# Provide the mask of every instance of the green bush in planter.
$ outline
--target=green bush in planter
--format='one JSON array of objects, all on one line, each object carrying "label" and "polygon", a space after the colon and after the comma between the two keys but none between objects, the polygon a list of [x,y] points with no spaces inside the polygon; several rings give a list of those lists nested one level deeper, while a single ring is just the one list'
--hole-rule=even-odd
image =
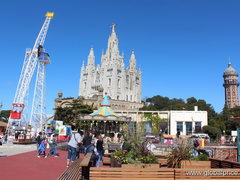
[{"label": "green bush in planter", "polygon": [[147,155],[149,156],[142,157],[142,162],[146,164],[157,164],[158,163],[157,158],[153,155]]},{"label": "green bush in planter", "polygon": [[112,153],[112,155],[119,163],[126,164],[138,164],[142,163],[149,164],[153,164],[157,163],[157,158],[153,155],[143,156],[139,150],[133,148],[131,151],[127,152],[128,151],[117,150],[116,152]]},{"label": "green bush in planter", "polygon": [[205,154],[201,154],[203,153],[199,154],[196,158],[195,156],[192,160],[199,161],[208,161],[209,159],[207,155]]}]

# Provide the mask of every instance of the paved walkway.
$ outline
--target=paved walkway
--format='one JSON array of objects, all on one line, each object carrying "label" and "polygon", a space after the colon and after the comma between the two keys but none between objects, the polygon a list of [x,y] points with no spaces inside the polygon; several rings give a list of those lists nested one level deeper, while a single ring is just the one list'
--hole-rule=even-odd
[{"label": "paved walkway", "polygon": [[4,144],[1,146],[0,147],[0,157],[3,156],[9,156],[18,154],[32,151],[36,150],[36,144],[24,145],[22,145],[12,144],[12,142],[8,142],[10,143]]},{"label": "paved walkway", "polygon": [[36,151],[34,151],[28,152],[6,157],[0,157],[0,179],[7,180],[56,180],[59,176],[66,168],[66,162],[67,152],[58,150],[58,152],[60,156],[56,158],[55,157],[41,158],[37,158],[36,153]]}]

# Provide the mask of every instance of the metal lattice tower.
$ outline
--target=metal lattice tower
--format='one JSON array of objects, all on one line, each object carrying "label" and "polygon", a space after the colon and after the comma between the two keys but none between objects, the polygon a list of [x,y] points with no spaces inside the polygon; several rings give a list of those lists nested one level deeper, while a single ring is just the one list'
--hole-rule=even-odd
[{"label": "metal lattice tower", "polygon": [[[19,126],[27,125],[29,121],[28,116],[27,108],[28,102],[28,94],[31,80],[37,65],[38,61],[38,50],[39,46],[43,46],[49,26],[50,22],[54,15],[54,13],[50,12],[46,13],[46,18],[42,27],[38,35],[34,45],[32,49],[27,49],[25,55],[24,61],[20,77],[15,95],[13,103],[22,104],[23,104],[24,108],[23,112],[21,114],[21,118],[17,118],[17,119],[20,123],[19,122]],[[12,119],[10,115],[8,126],[8,128],[11,126],[13,121],[17,121],[13,118]]]},{"label": "metal lattice tower", "polygon": [[29,124],[33,127],[42,131],[42,125],[47,121],[46,110],[46,103],[45,99],[46,91],[46,65],[49,64],[50,64],[49,56],[46,52],[45,54],[43,47],[42,50],[39,50],[38,65],[36,80],[34,92],[32,107],[31,115]]}]

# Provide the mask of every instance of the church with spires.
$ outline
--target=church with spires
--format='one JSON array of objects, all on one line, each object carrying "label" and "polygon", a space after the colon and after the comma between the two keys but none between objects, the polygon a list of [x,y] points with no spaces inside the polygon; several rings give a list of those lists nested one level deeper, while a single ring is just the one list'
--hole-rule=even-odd
[{"label": "church with spires", "polygon": [[[110,27],[112,27],[112,31],[108,39],[108,44],[107,49],[105,53],[103,51],[101,58],[101,65],[95,65],[95,60],[94,49],[91,47],[86,66],[83,64],[81,68],[80,77],[80,81],[78,94],[78,98],[85,104],[95,107],[100,107],[103,99],[104,93],[108,94],[111,107],[114,111],[137,111],[144,106],[142,102],[141,103],[142,77],[141,69],[136,67],[136,57],[133,49],[129,60],[129,67],[126,67],[124,63],[124,55],[122,52],[120,56],[118,37],[117,37],[115,30],[116,25],[114,24]],[[69,97],[63,98],[63,92],[58,92],[58,98],[55,99],[55,109],[58,107],[64,107],[71,103],[74,99],[73,97]]]},{"label": "church with spires", "polygon": [[83,97],[85,99],[91,99],[95,95],[99,95],[99,91],[101,93],[107,92],[112,100],[140,103],[141,103],[141,91],[142,77],[140,68],[137,69],[136,64],[136,59],[134,50],[132,50],[130,59],[129,60],[129,67],[126,67],[124,63],[124,55],[122,52],[120,56],[118,37],[115,30],[115,23],[112,26],[112,31],[108,39],[108,46],[106,52],[102,52],[101,60],[101,64],[96,66],[95,61],[94,49],[91,47],[86,66],[83,64],[81,68],[80,77],[79,93],[79,97]]}]

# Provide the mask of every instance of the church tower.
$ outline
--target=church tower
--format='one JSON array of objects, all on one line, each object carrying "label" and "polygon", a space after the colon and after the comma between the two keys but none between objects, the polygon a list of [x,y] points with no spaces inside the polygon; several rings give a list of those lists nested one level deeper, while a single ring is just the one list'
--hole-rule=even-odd
[{"label": "church tower", "polygon": [[107,48],[105,52],[103,50],[101,57],[101,64],[95,67],[95,58],[93,48],[91,48],[88,58],[87,66],[82,65],[80,77],[79,96],[89,99],[98,93],[99,88],[103,89],[103,92],[107,92],[110,98],[114,100],[131,102],[134,103],[141,103],[141,87],[142,75],[140,69],[136,69],[136,59],[135,52],[132,50],[131,56],[129,62],[129,67],[125,67],[124,60],[124,55],[123,51],[120,56],[120,54],[118,37],[116,33],[116,26],[114,23],[111,27],[111,33],[109,36],[108,41]]},{"label": "church tower", "polygon": [[228,67],[225,71],[223,75],[224,80],[224,84],[223,85],[225,89],[225,106],[229,108],[233,108],[237,106],[239,106],[238,89],[239,84],[238,81],[238,74],[234,68],[232,66],[230,62],[229,61]]}]

